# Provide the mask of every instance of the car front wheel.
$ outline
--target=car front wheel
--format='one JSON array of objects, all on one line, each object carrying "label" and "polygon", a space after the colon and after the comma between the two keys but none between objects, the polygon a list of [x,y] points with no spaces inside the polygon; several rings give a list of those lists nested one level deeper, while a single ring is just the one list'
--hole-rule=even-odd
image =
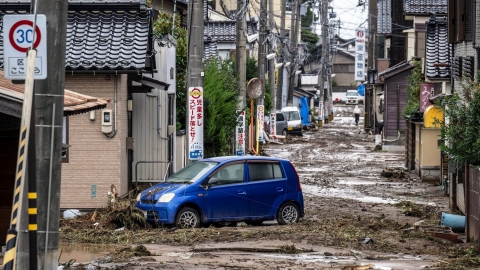
[{"label": "car front wheel", "polygon": [[200,227],[200,217],[198,213],[195,209],[188,207],[184,207],[186,208],[181,209],[177,215],[175,225],[179,228],[196,228]]},{"label": "car front wheel", "polygon": [[291,202],[287,202],[281,206],[277,214],[277,222],[281,225],[291,224],[294,223],[298,222],[300,215],[299,209],[296,204],[295,204]]},{"label": "car front wheel", "polygon": [[287,129],[283,129],[282,134],[282,136],[285,136],[286,138],[287,134]]}]

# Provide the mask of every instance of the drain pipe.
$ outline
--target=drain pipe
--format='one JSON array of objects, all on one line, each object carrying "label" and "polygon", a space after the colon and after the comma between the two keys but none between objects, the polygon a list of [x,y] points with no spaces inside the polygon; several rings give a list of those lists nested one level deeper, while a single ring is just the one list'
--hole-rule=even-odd
[{"label": "drain pipe", "polygon": [[476,46],[476,18],[477,14],[476,12],[477,4],[477,0],[474,0],[473,3],[473,7],[472,26],[472,47],[476,50],[477,62],[477,73],[480,69],[480,47],[478,46]]},{"label": "drain pipe", "polygon": [[117,133],[117,82],[118,76],[119,75],[115,74],[114,85],[114,130],[112,135],[105,134],[105,136],[109,138],[113,138]]}]

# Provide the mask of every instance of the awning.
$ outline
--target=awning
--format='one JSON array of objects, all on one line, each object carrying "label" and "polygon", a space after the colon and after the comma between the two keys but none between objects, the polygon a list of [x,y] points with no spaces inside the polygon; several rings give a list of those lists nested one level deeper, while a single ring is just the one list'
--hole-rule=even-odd
[{"label": "awning", "polygon": [[[5,79],[3,71],[0,71],[0,112],[17,117],[21,117],[22,106],[24,95],[24,89],[26,87],[22,84],[14,84],[9,80]],[[105,109],[110,100],[90,96],[67,90],[64,91],[64,116],[86,113],[93,110]]]}]

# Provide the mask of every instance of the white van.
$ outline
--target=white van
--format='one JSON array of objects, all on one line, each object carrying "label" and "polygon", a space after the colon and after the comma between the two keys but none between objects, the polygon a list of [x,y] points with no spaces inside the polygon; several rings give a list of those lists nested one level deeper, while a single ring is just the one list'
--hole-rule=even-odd
[{"label": "white van", "polygon": [[359,101],[359,97],[358,90],[347,90],[346,95],[346,99],[345,104],[347,104],[358,105]]},{"label": "white van", "polygon": [[287,121],[288,127],[288,131],[286,131],[290,134],[298,134],[302,135],[303,129],[302,120],[300,116],[300,113],[297,107],[292,106],[288,106],[281,109]]}]

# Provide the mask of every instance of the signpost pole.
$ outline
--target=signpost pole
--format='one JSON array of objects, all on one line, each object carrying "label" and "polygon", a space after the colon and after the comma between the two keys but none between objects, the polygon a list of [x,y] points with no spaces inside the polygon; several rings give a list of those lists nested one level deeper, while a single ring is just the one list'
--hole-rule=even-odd
[{"label": "signpost pole", "polygon": [[[23,187],[24,187],[27,164],[26,154],[28,149],[30,133],[29,131],[31,119],[33,95],[33,83],[34,85],[33,75],[35,64],[36,54],[36,50],[28,50],[27,65],[24,98],[22,110],[22,115],[20,129],[19,145],[18,150],[16,179],[14,189],[14,195],[11,219],[11,226],[7,233],[6,248],[4,259],[4,269],[7,270],[16,269],[16,254],[17,256],[16,242],[20,224],[17,224],[21,219],[23,199]],[[36,171],[30,171],[30,174],[34,174]],[[30,155],[33,151],[28,151]]]}]

